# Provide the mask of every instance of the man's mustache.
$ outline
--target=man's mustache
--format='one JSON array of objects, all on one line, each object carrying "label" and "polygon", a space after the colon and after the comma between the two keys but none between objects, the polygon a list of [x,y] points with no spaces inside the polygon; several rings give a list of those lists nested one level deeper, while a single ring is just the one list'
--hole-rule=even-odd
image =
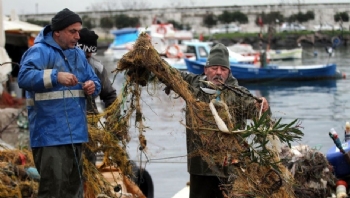
[{"label": "man's mustache", "polygon": [[215,80],[223,81],[223,78],[220,76],[216,76],[212,79]]}]

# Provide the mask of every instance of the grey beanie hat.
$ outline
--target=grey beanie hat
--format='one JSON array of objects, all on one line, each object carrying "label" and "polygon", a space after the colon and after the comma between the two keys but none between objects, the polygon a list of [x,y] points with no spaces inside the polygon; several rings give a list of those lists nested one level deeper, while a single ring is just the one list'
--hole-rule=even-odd
[{"label": "grey beanie hat", "polygon": [[229,57],[229,53],[227,47],[221,43],[217,43],[214,47],[211,48],[210,53],[205,66],[207,67],[212,66],[220,66],[227,67],[229,70],[230,68]]},{"label": "grey beanie hat", "polygon": [[82,20],[79,15],[66,8],[59,12],[52,18],[51,23],[51,30],[54,31],[58,31],[63,29],[77,22],[80,22],[82,25]]}]

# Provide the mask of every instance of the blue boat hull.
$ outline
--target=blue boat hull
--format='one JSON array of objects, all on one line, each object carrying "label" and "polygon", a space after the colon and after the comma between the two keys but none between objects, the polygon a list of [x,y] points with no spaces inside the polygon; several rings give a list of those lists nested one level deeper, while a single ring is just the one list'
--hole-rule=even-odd
[{"label": "blue boat hull", "polygon": [[[263,68],[259,68],[259,67],[255,65],[247,64],[232,63],[230,64],[232,75],[240,81],[256,81],[279,80],[290,80],[295,81],[325,79],[331,79],[342,78],[342,76],[336,68],[336,64],[321,65],[299,66],[285,66],[269,65]],[[201,74],[204,72],[204,68],[205,62],[189,60],[190,59],[185,59],[188,71],[195,74]]]}]

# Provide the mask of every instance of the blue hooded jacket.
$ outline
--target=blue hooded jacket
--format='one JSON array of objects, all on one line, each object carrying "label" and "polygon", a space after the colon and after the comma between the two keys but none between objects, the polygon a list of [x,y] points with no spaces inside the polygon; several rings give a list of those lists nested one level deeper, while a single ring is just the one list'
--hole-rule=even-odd
[{"label": "blue hooded jacket", "polygon": [[85,82],[91,79],[95,84],[95,90],[92,96],[97,96],[101,90],[100,81],[87,61],[83,51],[77,48],[62,50],[60,46],[53,40],[51,26],[46,26],[39,34],[36,38],[33,46],[26,51],[22,57],[18,80],[19,87],[26,90],[26,99],[28,113],[31,147],[54,146],[75,143],[82,143],[88,141],[88,134],[86,114],[86,101],[84,92],[80,83],[75,86],[67,87],[58,83],[57,77],[59,72],[68,72],[74,74],[77,78],[79,82]]}]

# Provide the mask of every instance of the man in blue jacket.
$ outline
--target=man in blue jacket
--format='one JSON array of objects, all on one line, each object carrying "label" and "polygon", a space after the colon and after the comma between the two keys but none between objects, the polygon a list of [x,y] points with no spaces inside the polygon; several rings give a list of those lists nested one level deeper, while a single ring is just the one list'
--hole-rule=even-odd
[{"label": "man in blue jacket", "polygon": [[88,141],[88,132],[86,116],[86,101],[85,97],[88,95],[97,96],[100,91],[100,81],[87,61],[83,51],[75,47],[79,38],[79,32],[82,28],[82,19],[75,13],[66,8],[59,12],[52,18],[51,25],[46,26],[40,33],[35,40],[34,45],[26,51],[22,58],[18,79],[19,86],[26,90],[26,94],[30,134],[30,142],[34,159],[35,165],[40,175],[40,180],[38,194],[38,198],[50,197],[79,198],[83,198],[82,163],[82,153],[81,144]]}]

